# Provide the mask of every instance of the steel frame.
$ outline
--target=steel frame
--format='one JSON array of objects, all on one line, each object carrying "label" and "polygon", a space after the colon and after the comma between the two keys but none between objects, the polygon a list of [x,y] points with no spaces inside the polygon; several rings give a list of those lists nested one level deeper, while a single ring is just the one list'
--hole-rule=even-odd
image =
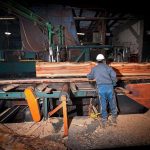
[{"label": "steel frame", "polygon": [[[61,91],[53,91],[53,93],[49,94],[42,92],[35,91],[35,95],[38,97],[39,101],[42,100],[43,102],[44,110],[43,114],[44,112],[43,117],[45,121],[48,117],[48,101],[52,99],[53,98],[58,98],[59,100],[61,93]],[[5,100],[3,101],[11,100],[13,101],[14,99],[14,101],[19,99],[20,100],[24,100],[25,98],[24,92],[6,92],[0,91],[0,100]],[[79,90],[75,92],[73,92],[73,97],[93,97],[95,96],[95,92],[97,91],[94,90]]]}]

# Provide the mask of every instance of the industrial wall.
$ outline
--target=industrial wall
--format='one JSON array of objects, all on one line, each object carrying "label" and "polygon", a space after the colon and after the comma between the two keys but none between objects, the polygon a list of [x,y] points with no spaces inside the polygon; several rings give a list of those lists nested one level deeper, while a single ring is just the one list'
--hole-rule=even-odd
[{"label": "industrial wall", "polygon": [[[52,38],[55,45],[59,45],[59,41],[58,32],[57,30],[60,24],[61,25],[64,27],[64,34],[63,41],[64,39],[64,44],[66,47],[72,45],[78,45],[79,43],[74,18],[73,20],[72,9],[69,7],[68,7],[60,5],[47,5],[49,6],[44,5],[42,6],[36,6],[32,8],[32,11],[36,14],[42,17],[46,21],[45,24],[48,22],[49,23],[51,23],[53,29],[52,30],[54,34],[53,34]],[[42,56],[44,60],[48,60],[48,58],[44,58],[48,56],[48,54],[49,44],[47,31],[37,24],[23,17],[19,17],[20,23],[21,34],[22,44],[23,50],[28,51],[36,51],[36,52],[40,51],[45,52],[44,56]],[[79,53],[78,51],[75,53]],[[72,54],[75,55],[77,54]]]},{"label": "industrial wall", "polygon": [[65,28],[65,32],[64,30],[65,36],[65,45],[75,45],[79,44],[78,37],[77,38],[77,33],[74,19],[73,18],[72,12],[72,8],[68,6],[56,5],[50,5],[46,6],[41,6],[37,7],[39,6],[33,8],[33,11],[39,15],[44,18],[54,26],[57,27],[59,25],[63,25]]},{"label": "industrial wall", "polygon": [[124,24],[120,24],[119,27],[118,27],[113,31],[113,35],[112,44],[117,46],[121,46],[128,47],[130,49],[130,53],[133,54],[137,54],[139,58],[138,58],[140,62],[141,58],[141,54],[143,46],[143,29],[144,29],[143,25],[143,21],[129,20],[131,21],[128,21]]}]

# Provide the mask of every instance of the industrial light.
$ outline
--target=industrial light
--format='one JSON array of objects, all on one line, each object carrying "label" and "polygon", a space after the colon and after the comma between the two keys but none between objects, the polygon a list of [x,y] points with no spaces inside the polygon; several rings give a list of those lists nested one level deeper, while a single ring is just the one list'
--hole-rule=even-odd
[{"label": "industrial light", "polygon": [[85,35],[85,33],[77,33],[77,35]]},{"label": "industrial light", "polygon": [[106,35],[107,36],[111,36],[111,33],[107,32]]},{"label": "industrial light", "polygon": [[12,34],[11,33],[7,31],[8,32],[3,33],[8,36]]},{"label": "industrial light", "polygon": [[0,17],[0,20],[15,20],[15,17]]}]

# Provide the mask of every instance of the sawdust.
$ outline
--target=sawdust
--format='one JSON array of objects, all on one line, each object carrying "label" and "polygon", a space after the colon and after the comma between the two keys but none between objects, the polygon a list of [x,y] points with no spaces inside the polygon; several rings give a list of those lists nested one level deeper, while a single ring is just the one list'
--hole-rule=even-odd
[{"label": "sawdust", "polygon": [[[13,130],[7,126],[2,124],[0,124],[0,149],[7,150],[66,150],[67,148],[65,147],[63,143],[50,140],[42,138],[37,137],[33,137],[37,135],[35,131],[31,134],[31,130],[25,130],[25,128],[23,128],[24,130],[24,134],[23,136],[23,131],[17,133],[16,131],[17,127],[14,131],[14,127]],[[32,137],[31,135],[34,134],[36,134]],[[46,133],[44,134],[46,134],[45,136],[48,134]],[[38,133],[40,133],[39,131]],[[37,129],[37,126],[36,127]]]},{"label": "sawdust", "polygon": [[[68,140],[68,144],[67,142],[68,147],[74,150],[82,149],[86,150],[87,149],[108,149],[117,148],[121,149],[122,148],[136,148],[138,147],[142,149],[146,149],[150,147],[150,117],[147,112],[146,114],[141,114],[123,115],[119,115],[117,121],[117,126],[113,126],[107,125],[108,126],[104,129],[103,129],[97,120],[94,120],[84,128],[85,127],[79,127],[82,125],[86,124],[85,123],[85,119],[83,120],[79,119],[78,117],[74,118],[73,122],[78,122],[79,126],[75,126],[73,123],[70,128]],[[89,118],[86,118],[86,122],[88,122]]]},{"label": "sawdust", "polygon": [[36,124],[32,122],[19,124],[6,124],[0,125],[0,149],[23,150],[31,150],[37,149],[42,150],[57,149],[80,150],[85,149],[83,150],[94,149],[99,149],[126,148],[133,148],[150,149],[150,111],[146,112],[148,113],[143,114],[139,114],[119,115],[117,119],[117,126],[112,126],[108,125],[105,129],[102,128],[100,121],[92,119],[87,116],[77,116],[72,119],[69,128],[69,134],[67,138],[63,138],[63,122],[62,118],[50,118],[46,121],[42,121]]}]

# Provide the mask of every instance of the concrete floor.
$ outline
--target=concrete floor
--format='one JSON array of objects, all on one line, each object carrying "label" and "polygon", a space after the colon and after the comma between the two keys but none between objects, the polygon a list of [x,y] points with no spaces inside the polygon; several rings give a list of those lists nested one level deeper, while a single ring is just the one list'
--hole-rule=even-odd
[{"label": "concrete floor", "polygon": [[[69,133],[68,137],[63,138],[63,122],[62,118],[50,118],[46,121],[42,121],[38,123],[29,122],[23,123],[1,124],[0,129],[8,128],[14,134],[22,136],[30,137],[38,139],[50,141],[54,141],[65,146],[68,149],[76,150],[83,149],[111,149],[133,148],[150,149],[150,109],[147,113],[143,114],[135,114],[123,115],[119,115],[117,120],[118,120],[117,126],[107,126],[104,130],[101,126],[100,121],[92,119],[87,116],[79,116],[73,117],[73,120],[69,119],[70,123],[69,129]],[[6,140],[1,141],[0,148],[7,149],[8,144]],[[3,134],[2,130],[0,130],[0,139],[4,138]],[[30,141],[33,142],[34,140]]]}]

